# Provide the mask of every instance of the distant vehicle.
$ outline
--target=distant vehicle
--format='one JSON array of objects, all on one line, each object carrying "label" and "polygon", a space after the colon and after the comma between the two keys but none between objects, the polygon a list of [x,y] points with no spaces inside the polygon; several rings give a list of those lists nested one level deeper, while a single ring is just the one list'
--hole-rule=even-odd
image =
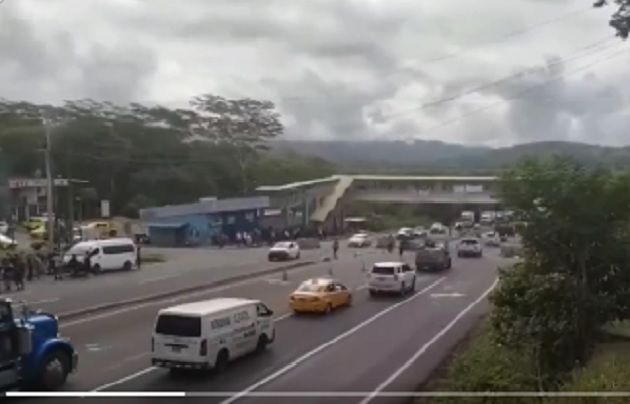
[{"label": "distant vehicle", "polygon": [[412,233],[414,233],[412,228],[405,227],[401,228],[400,228],[395,237],[399,240],[405,240],[412,239],[414,234]]},{"label": "distant vehicle", "polygon": [[428,241],[424,247],[416,251],[415,261],[416,271],[438,271],[451,269],[452,265],[448,244],[447,242],[436,243],[432,241]]},{"label": "distant vehicle", "polygon": [[434,223],[431,227],[429,231],[430,236],[431,235],[446,235],[448,232],[448,228],[440,223]]},{"label": "distant vehicle", "polygon": [[358,248],[369,247],[372,243],[372,241],[368,234],[364,233],[358,233],[350,237],[347,243],[348,248],[349,247],[353,247]]},{"label": "distant vehicle", "polygon": [[421,226],[419,226],[413,229],[413,233],[416,238],[423,238],[427,236],[428,234],[427,230],[423,227]]},{"label": "distant vehicle", "polygon": [[416,275],[415,271],[407,264],[403,262],[380,262],[373,265],[368,275],[368,284],[370,296],[374,296],[380,293],[396,293],[402,295],[415,292]]},{"label": "distant vehicle", "polygon": [[193,303],[184,304],[160,310],[157,316],[151,341],[151,361],[153,366],[169,369],[173,372],[192,369],[197,370],[214,369],[219,372],[224,371],[230,361],[253,352],[263,352],[275,339],[275,331],[272,310],[258,300],[235,298],[219,298]]},{"label": "distant vehicle", "polygon": [[501,243],[501,239],[498,233],[494,231],[490,231],[482,234],[482,238],[484,241],[485,245],[492,247],[499,247]]},{"label": "distant vehicle", "polygon": [[71,260],[72,255],[76,255],[77,258],[81,263],[87,253],[90,252],[92,269],[96,274],[102,271],[121,270],[131,270],[137,267],[137,248],[133,240],[129,238],[114,238],[103,240],[94,240],[79,242],[74,245],[64,254],[63,263],[66,264]]},{"label": "distant vehicle", "polygon": [[297,314],[308,312],[315,312],[327,314],[336,308],[349,306],[352,302],[352,293],[347,287],[338,281],[330,278],[315,278],[304,281],[290,296],[289,307]]},{"label": "distant vehicle", "polygon": [[17,388],[35,389],[47,391],[57,390],[65,384],[69,375],[77,369],[78,355],[74,347],[68,338],[61,337],[59,333],[59,324],[55,315],[30,311],[26,305],[22,305],[21,309],[10,299],[0,299],[0,345],[2,349],[0,359],[0,391],[4,391]]},{"label": "distant vehicle", "polygon": [[483,250],[479,239],[475,238],[465,238],[460,241],[457,247],[457,251],[458,257],[475,257],[480,258],[483,254]]},{"label": "distant vehicle", "polygon": [[5,235],[8,233],[9,227],[8,223],[5,221],[0,221],[0,235]]},{"label": "distant vehicle", "polygon": [[496,212],[492,211],[485,211],[481,213],[480,221],[481,225],[487,226],[491,225],[495,222],[496,216]]},{"label": "distant vehicle", "polygon": [[5,250],[17,247],[18,245],[17,241],[13,239],[12,239],[7,236],[3,234],[0,234],[0,250]]},{"label": "distant vehicle", "polygon": [[268,261],[281,261],[295,259],[300,259],[300,249],[298,244],[294,241],[277,242],[268,252]]},{"label": "distant vehicle", "polygon": [[462,211],[460,216],[461,222],[465,224],[467,226],[473,226],[471,225],[475,223],[475,212],[473,211]]}]

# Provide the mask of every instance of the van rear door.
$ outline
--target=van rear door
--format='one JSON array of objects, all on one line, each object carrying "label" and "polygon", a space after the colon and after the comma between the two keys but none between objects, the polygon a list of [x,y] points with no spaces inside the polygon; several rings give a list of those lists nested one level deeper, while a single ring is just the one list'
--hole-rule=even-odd
[{"label": "van rear door", "polygon": [[157,358],[177,362],[205,362],[208,358],[200,352],[201,348],[201,342],[203,338],[203,326],[202,318],[198,316],[188,316],[176,314],[169,314],[165,313],[159,315],[155,325],[153,340],[153,347],[154,357]]}]

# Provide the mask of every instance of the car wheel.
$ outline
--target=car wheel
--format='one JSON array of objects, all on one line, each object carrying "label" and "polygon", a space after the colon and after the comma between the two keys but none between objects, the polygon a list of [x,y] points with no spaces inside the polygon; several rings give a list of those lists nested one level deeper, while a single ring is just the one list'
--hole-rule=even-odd
[{"label": "car wheel", "polygon": [[377,296],[377,291],[372,289],[369,290],[369,294],[372,298],[373,297]]},{"label": "car wheel", "polygon": [[217,373],[221,373],[225,371],[228,365],[229,361],[229,354],[226,348],[220,350],[215,361],[215,364],[214,369],[215,369]]},{"label": "car wheel", "polygon": [[412,279],[412,283],[410,288],[410,292],[413,293],[415,292],[416,288],[416,278],[415,275]]},{"label": "car wheel", "polygon": [[130,271],[132,268],[132,263],[130,261],[126,261],[123,266],[123,270],[128,271]]},{"label": "car wheel", "polygon": [[401,285],[399,293],[402,297],[403,296],[406,294],[407,290],[405,283],[403,282]]},{"label": "car wheel", "polygon": [[349,295],[346,303],[347,306],[351,306],[353,301],[353,299],[352,295]]},{"label": "car wheel", "polygon": [[331,303],[327,303],[326,308],[325,306],[324,314],[330,314],[332,311],[332,307]]},{"label": "car wheel", "polygon": [[262,353],[266,348],[268,344],[268,339],[266,335],[267,334],[263,334],[259,336],[258,342],[256,348],[256,353]]},{"label": "car wheel", "polygon": [[97,275],[101,273],[102,269],[99,264],[95,264],[92,268],[92,270],[93,274]]},{"label": "car wheel", "polygon": [[301,255],[301,254],[299,251],[296,256],[296,259],[300,259]]},{"label": "car wheel", "polygon": [[66,353],[58,350],[48,354],[44,361],[44,366],[37,386],[45,391],[53,391],[57,390],[66,383],[67,378],[70,371],[70,359]]}]

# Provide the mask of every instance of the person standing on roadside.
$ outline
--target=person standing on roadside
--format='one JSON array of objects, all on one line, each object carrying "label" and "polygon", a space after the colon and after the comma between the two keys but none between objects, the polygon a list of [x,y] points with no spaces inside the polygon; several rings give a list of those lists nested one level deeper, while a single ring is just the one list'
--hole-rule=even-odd
[{"label": "person standing on roadside", "polygon": [[338,258],[339,242],[337,238],[335,238],[333,242],[333,257],[336,261]]},{"label": "person standing on roadside", "polygon": [[138,270],[140,269],[142,264],[141,251],[141,247],[138,245],[136,249],[136,265]]}]

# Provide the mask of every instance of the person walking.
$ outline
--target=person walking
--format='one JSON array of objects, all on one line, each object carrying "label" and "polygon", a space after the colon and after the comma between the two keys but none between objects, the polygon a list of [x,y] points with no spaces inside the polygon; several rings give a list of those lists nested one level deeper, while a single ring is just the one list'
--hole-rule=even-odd
[{"label": "person walking", "polygon": [[335,238],[333,242],[333,257],[336,261],[338,258],[339,242],[337,238]]}]

